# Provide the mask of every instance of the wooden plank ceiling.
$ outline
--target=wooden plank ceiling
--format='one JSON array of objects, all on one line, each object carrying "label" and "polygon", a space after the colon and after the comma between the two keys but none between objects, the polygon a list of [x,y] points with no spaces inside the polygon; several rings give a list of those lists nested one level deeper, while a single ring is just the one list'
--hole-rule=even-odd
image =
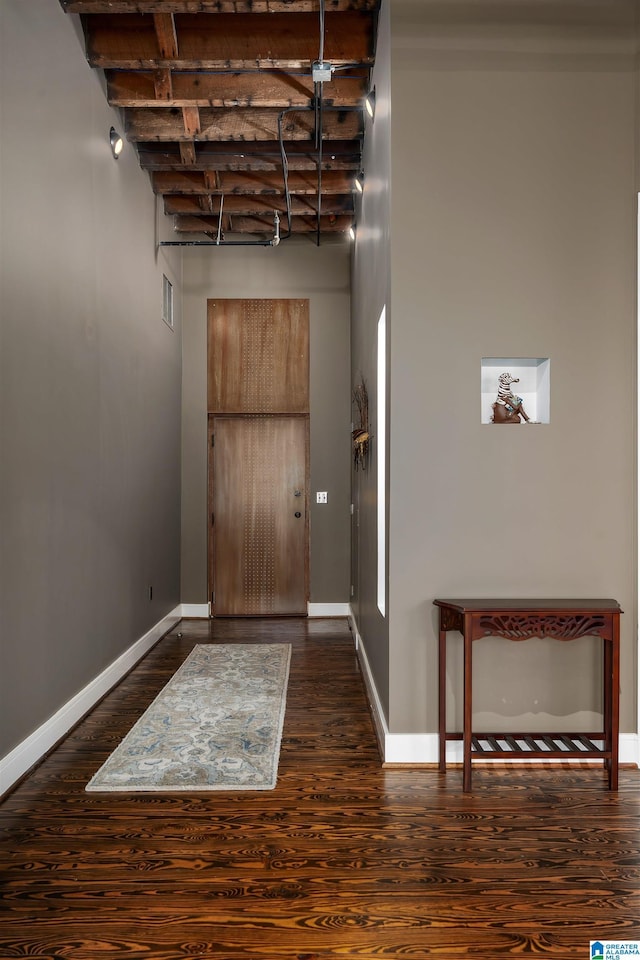
[{"label": "wooden plank ceiling", "polygon": [[[273,239],[275,211],[280,217],[280,236],[306,235],[319,244],[324,237],[345,233],[354,222],[354,181],[360,170],[365,123],[362,109],[374,60],[378,0],[60,0],[64,11],[81,16],[89,65],[105,72],[108,103],[122,111],[125,137],[137,150],[141,166],[149,172],[154,192],[162,197],[165,213],[173,217],[178,240],[224,239]],[[312,74],[312,63],[324,63],[324,81]]]}]

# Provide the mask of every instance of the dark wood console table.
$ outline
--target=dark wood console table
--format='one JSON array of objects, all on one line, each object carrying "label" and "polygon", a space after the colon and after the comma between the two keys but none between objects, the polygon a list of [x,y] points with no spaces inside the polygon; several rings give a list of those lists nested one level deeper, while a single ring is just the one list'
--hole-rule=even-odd
[{"label": "dark wood console table", "polygon": [[[471,791],[472,757],[487,759],[503,759],[507,757],[557,759],[602,759],[608,774],[609,790],[618,790],[619,696],[619,630],[621,609],[617,601],[610,599],[584,600],[479,599],[451,600],[435,599],[434,603],[439,609],[439,771],[446,771],[446,741],[463,740],[463,792]],[[603,639],[603,728],[600,732],[572,733],[489,733],[472,731],[472,653],[474,641],[489,636],[503,637],[515,641],[538,637],[550,637],[564,642],[589,635]],[[462,633],[464,646],[464,679],[463,732],[446,732],[446,633],[453,630]]]}]

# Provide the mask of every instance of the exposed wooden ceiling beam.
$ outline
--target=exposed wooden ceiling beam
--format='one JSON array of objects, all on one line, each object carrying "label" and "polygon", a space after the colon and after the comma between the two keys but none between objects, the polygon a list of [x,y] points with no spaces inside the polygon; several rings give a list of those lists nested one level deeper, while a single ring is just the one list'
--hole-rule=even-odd
[{"label": "exposed wooden ceiling beam", "polygon": [[195,149],[195,145],[193,141],[183,141],[179,143],[179,149],[182,162],[185,165],[192,165],[195,161],[196,154]]},{"label": "exposed wooden ceiling beam", "polygon": [[[151,82],[153,91],[153,95],[155,103],[171,103],[173,106],[174,97],[173,90],[172,75],[170,69],[157,69],[152,75],[146,75]],[[114,106],[134,106],[137,105],[133,103],[127,104],[118,104],[114,103],[110,100]],[[137,76],[134,74],[128,74],[132,77]]]},{"label": "exposed wooden ceiling beam", "polygon": [[159,51],[162,58],[168,60],[177,60],[179,55],[177,34],[174,15],[171,13],[154,13],[153,16],[154,27]]},{"label": "exposed wooden ceiling beam", "polygon": [[[123,112],[126,136],[135,146],[141,167],[150,173],[154,191],[164,197],[165,211],[175,218],[176,228],[215,237],[221,224],[225,231],[273,236],[273,210],[278,209],[283,225],[291,213],[291,231],[306,233],[314,240],[321,233],[345,233],[354,218],[354,175],[360,170],[365,126],[362,107],[374,61],[376,26],[380,0],[59,0],[64,10],[82,16],[88,63],[105,71],[109,104]],[[312,64],[321,54],[335,69],[322,85],[313,82]],[[317,135],[319,94],[323,107],[321,118],[322,154],[319,158]],[[320,37],[321,5],[324,11],[324,35]],[[282,170],[287,163],[288,183]]]},{"label": "exposed wooden ceiling beam", "polygon": [[[220,141],[225,140],[240,141],[269,140],[278,141],[279,136],[278,123],[280,111],[272,109],[239,108],[232,110],[211,108],[200,110],[200,129],[198,133],[198,141]],[[177,108],[154,108],[125,111],[125,126],[127,139],[131,141],[178,141],[190,138],[191,134],[185,132],[182,113]],[[362,134],[362,117],[360,111],[325,111],[323,117],[323,138],[354,140]],[[314,110],[288,113],[282,126],[283,139],[308,141],[314,137]]]},{"label": "exposed wooden ceiling beam", "polygon": [[[314,84],[309,72],[297,75],[280,71],[256,71],[252,73],[183,73],[163,69],[153,72],[107,71],[108,98],[111,106],[136,108],[166,105],[181,107],[192,105],[203,107],[259,107],[280,108],[309,106],[314,96]],[[332,80],[324,83],[322,89],[323,103],[328,107],[356,107],[362,103],[368,88],[368,70],[350,71],[334,73]]]},{"label": "exposed wooden ceiling beam", "polygon": [[200,109],[196,106],[184,106],[182,109],[184,132],[187,138],[193,138],[200,134],[201,130]]},{"label": "exposed wooden ceiling beam", "polygon": [[[262,195],[230,196],[224,195],[222,207],[224,213],[231,215],[272,215],[276,209],[280,214],[287,212],[286,198],[281,195]],[[164,197],[164,209],[166,214],[188,216],[219,215],[220,207],[220,196],[197,197],[177,196]],[[322,199],[322,211],[324,215],[353,215],[353,195],[338,195]],[[292,197],[291,202],[291,212],[293,216],[314,216],[317,208],[314,197]]]},{"label": "exposed wooden ceiling beam", "polygon": [[[155,193],[163,195],[173,195],[178,194],[194,196],[220,191],[227,196],[234,194],[257,195],[271,195],[283,192],[283,177],[281,172],[268,173],[262,172],[253,175],[249,173],[221,173],[212,181],[212,175],[207,173],[186,172],[182,173],[152,173],[152,186]],[[341,172],[330,171],[323,173],[321,188],[323,196],[346,194],[350,194],[354,184],[353,176]],[[290,172],[288,178],[289,191],[293,195],[316,195],[318,188],[318,178],[315,172]]]},{"label": "exposed wooden ceiling beam", "polygon": [[[216,233],[218,224],[217,218],[197,217],[177,217],[175,221],[175,231],[185,233],[201,233],[205,232]],[[273,218],[256,216],[251,217],[233,216],[233,230],[242,233],[271,233],[273,229]],[[341,216],[329,215],[321,216],[321,233],[346,233],[351,225],[352,219],[351,215]],[[312,216],[291,216],[291,233],[314,233],[317,229],[317,218]],[[281,232],[286,232],[287,226],[285,217],[284,224],[281,218]]]},{"label": "exposed wooden ceiling beam", "polygon": [[[184,14],[206,13],[210,14],[269,13],[317,13],[319,6],[319,0],[59,0],[65,12],[84,14],[138,14],[161,13]],[[379,0],[325,0],[326,11],[337,12],[351,11],[374,12],[377,8]]]},{"label": "exposed wooden ceiling beam", "polygon": [[[242,143],[207,142],[189,144],[192,161],[188,163],[183,156],[187,142],[178,143],[138,142],[137,147],[141,167],[149,171],[177,171],[187,168],[193,171],[209,169],[223,171],[279,171],[283,168],[279,143],[267,141],[258,141]],[[360,169],[360,140],[345,141],[324,141],[322,169],[356,171]],[[313,145],[305,141],[288,141],[286,149],[289,170],[317,170],[317,158]]]},{"label": "exposed wooden ceiling beam", "polygon": [[[191,201],[192,206],[189,210],[171,211],[176,212],[195,213],[199,212],[207,214],[212,214],[215,212],[213,199],[213,195],[209,194],[210,195],[203,195],[196,198],[184,198]],[[167,209],[166,202],[165,203],[165,213],[170,213]],[[193,209],[193,207],[198,207],[198,210]]]},{"label": "exposed wooden ceiling beam", "polygon": [[[263,68],[294,69],[307,68],[318,57],[319,45],[318,17],[314,14],[288,13],[284,14],[212,14],[174,15],[178,49],[176,57],[163,56],[152,18],[140,14],[87,16],[84,21],[87,40],[87,56],[92,66],[124,70],[152,70],[163,66],[178,70],[235,70]],[[325,20],[324,59],[335,65],[370,66],[373,62],[373,45],[371,15],[358,12],[327,13]]]},{"label": "exposed wooden ceiling beam", "polygon": [[205,191],[213,193],[220,190],[221,182],[219,173],[217,171],[207,170],[203,172],[203,184]]}]

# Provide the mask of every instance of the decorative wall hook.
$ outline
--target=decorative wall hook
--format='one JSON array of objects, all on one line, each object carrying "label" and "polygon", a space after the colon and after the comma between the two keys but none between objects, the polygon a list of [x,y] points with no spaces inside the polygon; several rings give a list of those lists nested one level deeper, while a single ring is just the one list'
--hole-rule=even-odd
[{"label": "decorative wall hook", "polygon": [[369,442],[371,438],[368,422],[368,395],[365,383],[362,379],[352,393],[352,399],[358,414],[352,433],[354,464],[356,470],[360,468],[366,471],[368,463]]}]

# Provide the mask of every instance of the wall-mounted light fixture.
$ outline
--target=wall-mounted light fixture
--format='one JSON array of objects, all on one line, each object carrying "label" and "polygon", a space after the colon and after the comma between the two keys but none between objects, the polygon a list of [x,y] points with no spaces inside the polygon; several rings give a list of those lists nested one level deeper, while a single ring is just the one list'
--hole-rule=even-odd
[{"label": "wall-mounted light fixture", "polygon": [[112,154],[115,160],[119,158],[124,146],[124,141],[121,135],[116,131],[114,127],[110,127],[110,143]]},{"label": "wall-mounted light fixture", "polygon": [[364,190],[364,186],[365,176],[362,170],[357,176],[354,181],[356,190],[358,193],[362,194]]},{"label": "wall-mounted light fixture", "polygon": [[369,91],[366,97],[364,103],[366,111],[368,115],[372,120],[374,119],[376,102],[376,91],[375,86]]}]

